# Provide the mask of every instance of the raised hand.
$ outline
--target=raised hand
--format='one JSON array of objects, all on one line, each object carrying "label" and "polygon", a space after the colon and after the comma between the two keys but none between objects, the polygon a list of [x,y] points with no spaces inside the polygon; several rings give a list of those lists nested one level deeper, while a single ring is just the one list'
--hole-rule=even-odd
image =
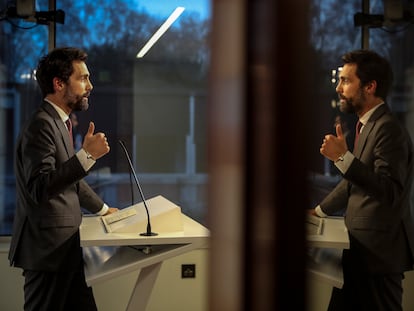
[{"label": "raised hand", "polygon": [[320,153],[330,160],[335,161],[341,156],[345,154],[348,149],[345,137],[343,134],[341,125],[337,123],[336,128],[336,136],[331,134],[325,135],[323,142],[320,149]]},{"label": "raised hand", "polygon": [[84,141],[82,146],[85,151],[87,152],[96,160],[106,154],[110,151],[110,148],[108,144],[107,139],[104,134],[104,133],[99,132],[94,134],[95,128],[94,122],[90,122],[88,130],[85,136],[84,137]]}]

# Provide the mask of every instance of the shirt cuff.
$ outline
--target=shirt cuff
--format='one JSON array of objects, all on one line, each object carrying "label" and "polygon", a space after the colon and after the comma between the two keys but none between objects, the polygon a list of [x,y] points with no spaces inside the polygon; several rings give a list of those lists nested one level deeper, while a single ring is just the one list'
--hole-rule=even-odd
[{"label": "shirt cuff", "polygon": [[341,158],[334,163],[335,165],[340,171],[343,175],[347,171],[350,166],[352,162],[355,157],[350,151],[347,151]]},{"label": "shirt cuff", "polygon": [[96,162],[93,158],[91,158],[89,154],[82,148],[76,153],[76,154],[82,166],[86,172],[90,170],[91,168]]},{"label": "shirt cuff", "polygon": [[106,214],[109,209],[108,205],[104,203],[104,204],[101,210],[96,213],[96,215],[101,216]]},{"label": "shirt cuff", "polygon": [[323,212],[319,204],[315,209],[315,212],[317,216],[322,217],[324,217],[322,218],[329,216]]}]

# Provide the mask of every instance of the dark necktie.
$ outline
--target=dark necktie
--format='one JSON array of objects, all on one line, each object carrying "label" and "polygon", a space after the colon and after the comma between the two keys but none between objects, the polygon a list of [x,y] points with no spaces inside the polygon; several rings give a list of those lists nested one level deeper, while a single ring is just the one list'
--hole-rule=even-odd
[{"label": "dark necktie", "polygon": [[65,122],[68,129],[70,140],[72,144],[73,147],[73,138],[72,127],[72,123],[69,117]]},{"label": "dark necktie", "polygon": [[354,151],[356,148],[359,137],[361,129],[363,125],[359,120],[356,125],[355,135],[354,146]]}]

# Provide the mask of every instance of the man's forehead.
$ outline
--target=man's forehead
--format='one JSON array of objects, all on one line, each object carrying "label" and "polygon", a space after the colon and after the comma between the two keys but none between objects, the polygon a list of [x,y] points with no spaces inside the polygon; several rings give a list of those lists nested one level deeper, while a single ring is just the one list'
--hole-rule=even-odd
[{"label": "man's forehead", "polygon": [[349,75],[350,74],[354,74],[356,73],[357,65],[353,63],[348,63],[344,65],[341,71],[341,73]]},{"label": "man's forehead", "polygon": [[89,74],[89,72],[86,63],[82,61],[73,61],[73,65],[74,73],[79,74]]}]

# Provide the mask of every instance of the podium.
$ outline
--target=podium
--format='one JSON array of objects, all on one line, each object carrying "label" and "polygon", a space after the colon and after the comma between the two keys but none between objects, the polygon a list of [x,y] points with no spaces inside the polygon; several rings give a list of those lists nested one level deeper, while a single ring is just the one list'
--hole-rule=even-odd
[{"label": "podium", "polygon": [[307,234],[308,255],[307,270],[310,276],[327,283],[338,288],[342,288],[343,284],[343,277],[341,260],[342,254],[342,249],[349,249],[349,240],[343,217],[327,217],[323,219],[323,230],[318,234]]},{"label": "podium", "polygon": [[[134,271],[140,271],[127,306],[127,311],[138,310],[145,310],[163,261],[196,249],[207,248],[209,240],[209,230],[203,226],[179,211],[180,215],[179,219],[175,216],[171,218],[171,202],[161,196],[147,200],[150,216],[151,216],[151,206],[156,206],[158,219],[157,223],[162,224],[170,219],[179,223],[175,225],[171,224],[173,228],[180,228],[181,230],[167,232],[151,223],[154,232],[159,234],[155,236],[140,236],[141,231],[132,232],[133,226],[125,232],[112,232],[108,233],[100,216],[85,216],[80,227],[81,244],[84,252],[86,282],[89,286]],[[139,204],[136,211],[145,214],[145,209],[142,203],[142,211]]]}]

